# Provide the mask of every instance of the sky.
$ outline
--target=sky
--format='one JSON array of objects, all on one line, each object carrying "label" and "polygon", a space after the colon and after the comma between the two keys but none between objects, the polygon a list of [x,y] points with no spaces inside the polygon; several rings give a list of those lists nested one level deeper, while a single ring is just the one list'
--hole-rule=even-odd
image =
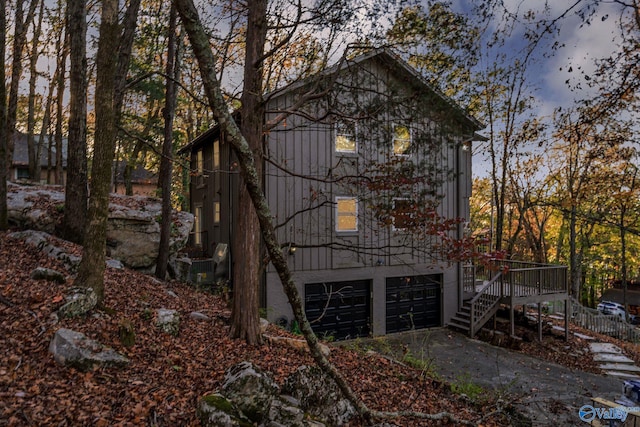
[{"label": "sky", "polygon": [[[577,1],[573,0],[554,0],[547,4],[547,16],[552,19],[565,15],[557,21],[558,30],[535,50],[527,78],[529,87],[536,100],[533,112],[539,117],[546,118],[551,124],[551,116],[558,107],[566,108],[572,106],[576,100],[586,99],[594,95],[595,91],[586,85],[585,75],[590,77],[596,68],[595,61],[608,56],[617,49],[620,42],[620,32],[619,25],[620,11],[617,6],[609,2],[599,5],[587,23],[574,10],[566,11]],[[531,10],[535,11],[537,16],[542,16],[545,2],[541,0],[504,0],[503,3],[510,12],[520,16]],[[505,48],[506,53],[516,56],[526,44],[523,31],[515,30]],[[474,176],[486,176],[489,165],[484,154],[474,150]],[[469,9],[468,0],[454,0],[453,8],[461,13]],[[580,5],[594,4],[593,0],[581,0]],[[501,24],[497,21],[490,23],[489,27],[494,29]],[[560,47],[554,50],[551,45],[557,41]]]}]

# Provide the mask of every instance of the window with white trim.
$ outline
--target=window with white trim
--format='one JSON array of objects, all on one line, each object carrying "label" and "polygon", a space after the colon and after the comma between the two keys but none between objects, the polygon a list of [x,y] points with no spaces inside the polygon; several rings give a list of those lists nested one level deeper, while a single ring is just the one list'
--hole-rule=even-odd
[{"label": "window with white trim", "polygon": [[334,123],[335,145],[335,151],[341,153],[357,153],[356,127],[356,123],[353,121],[348,121],[338,121]]},{"label": "window with white trim", "polygon": [[356,198],[350,197],[336,197],[336,231],[341,232],[358,231],[358,203]]},{"label": "window with white trim", "polygon": [[415,221],[416,215],[415,211],[416,207],[415,203],[411,200],[406,198],[394,198],[392,205],[392,226],[393,230],[403,230],[415,226]]},{"label": "window with white trim", "polygon": [[403,125],[393,125],[393,153],[396,155],[409,155],[411,149],[412,139],[411,130],[409,126]]}]

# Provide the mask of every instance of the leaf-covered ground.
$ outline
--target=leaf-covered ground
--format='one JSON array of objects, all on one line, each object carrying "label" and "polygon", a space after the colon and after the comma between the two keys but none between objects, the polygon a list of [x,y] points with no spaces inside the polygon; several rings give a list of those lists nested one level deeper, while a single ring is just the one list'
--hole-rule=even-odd
[{"label": "leaf-covered ground", "polygon": [[[73,285],[73,278],[63,265],[24,243],[0,232],[0,426],[112,426],[116,425],[181,426],[200,425],[194,413],[200,396],[219,389],[226,369],[240,361],[249,360],[268,372],[280,383],[299,366],[313,363],[308,353],[277,343],[254,347],[228,338],[229,309],[223,298],[178,282],[161,282],[151,277],[127,270],[108,269],[105,276],[106,309],[93,311],[87,318],[57,319],[54,313],[63,302],[63,297]],[[384,411],[450,412],[461,419],[480,421],[482,425],[509,425],[509,418],[504,415],[485,416],[496,409],[490,396],[472,402],[453,393],[448,385],[425,375],[424,371],[397,363],[355,345],[332,347],[330,359],[339,367],[356,391],[371,408]],[[87,373],[59,366],[47,350],[54,331],[62,327],[77,330],[127,356],[132,362],[124,369],[98,369]],[[180,332],[177,336],[166,335],[155,325],[156,308],[177,309],[182,318]],[[30,279],[30,272],[37,267],[52,268],[67,274],[67,284]],[[120,344],[118,328],[125,319],[133,324],[135,331],[135,345],[128,348]],[[431,424],[408,418],[388,420],[402,426]],[[206,314],[210,320],[195,320],[188,315],[195,311]],[[285,331],[270,325],[268,334],[287,336]],[[79,248],[67,243],[59,243],[80,256]],[[352,426],[365,425],[361,420],[354,420]],[[538,355],[550,354],[543,348]],[[442,421],[432,425],[448,425]]]}]

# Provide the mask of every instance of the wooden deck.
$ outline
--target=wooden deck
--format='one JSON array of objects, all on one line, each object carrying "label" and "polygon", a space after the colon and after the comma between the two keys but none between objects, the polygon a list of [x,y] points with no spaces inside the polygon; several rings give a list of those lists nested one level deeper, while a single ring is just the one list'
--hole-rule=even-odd
[{"label": "wooden deck", "polygon": [[[501,305],[506,305],[510,308],[511,334],[515,336],[515,307],[536,303],[540,312],[542,303],[548,301],[565,301],[565,309],[567,311],[570,304],[566,304],[569,298],[566,266],[562,266],[505,260],[496,260],[491,264],[481,268],[465,267],[464,293],[465,299],[463,306],[452,322],[468,326],[469,335],[474,336],[479,330],[497,311]],[[565,320],[565,332],[568,337],[568,320]],[[539,320],[539,335],[541,336],[542,326]],[[568,313],[565,313],[565,319],[569,319]]]}]

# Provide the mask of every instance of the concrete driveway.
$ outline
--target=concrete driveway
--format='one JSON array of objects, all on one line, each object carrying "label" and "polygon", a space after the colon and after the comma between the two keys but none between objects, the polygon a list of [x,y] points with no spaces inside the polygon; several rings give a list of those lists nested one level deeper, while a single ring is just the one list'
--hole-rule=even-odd
[{"label": "concrete driveway", "polygon": [[514,404],[523,414],[530,419],[533,426],[585,426],[589,425],[579,419],[578,412],[580,407],[591,404],[591,397],[601,397],[612,401],[622,395],[622,380],[618,378],[571,370],[562,366],[531,357],[473,339],[445,328],[431,329],[390,335],[385,338],[392,347],[407,345],[413,356],[427,358],[432,364],[435,370],[444,380],[454,383],[474,383],[502,394],[504,400],[515,400]]}]

